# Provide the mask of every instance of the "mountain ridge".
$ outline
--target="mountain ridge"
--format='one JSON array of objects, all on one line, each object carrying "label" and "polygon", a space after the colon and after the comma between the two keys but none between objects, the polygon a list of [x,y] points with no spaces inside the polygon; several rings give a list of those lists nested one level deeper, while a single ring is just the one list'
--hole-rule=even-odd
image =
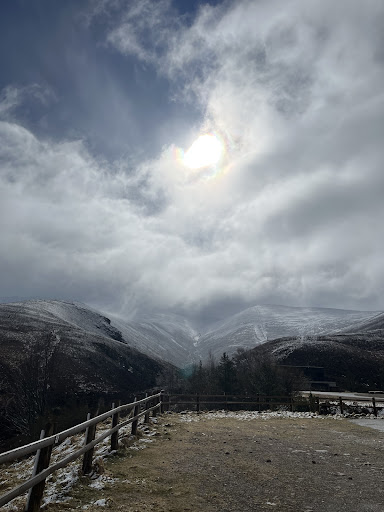
[{"label": "mountain ridge", "polygon": [[219,322],[215,321],[202,330],[197,330],[187,318],[176,314],[158,313],[151,315],[138,315],[132,320],[124,320],[120,316],[103,313],[82,303],[56,300],[32,300],[0,305],[0,316],[4,307],[24,315],[29,314],[47,322],[55,321],[62,324],[73,326],[91,335],[101,335],[127,345],[157,360],[163,360],[181,367],[203,360],[207,360],[211,355],[217,359],[225,352],[230,356],[239,348],[251,349],[272,340],[287,337],[295,337],[303,339],[328,334],[347,332],[354,332],[359,329],[370,331],[384,320],[384,313],[376,311],[363,311],[309,307],[297,307],[278,305],[257,305],[246,309]]}]

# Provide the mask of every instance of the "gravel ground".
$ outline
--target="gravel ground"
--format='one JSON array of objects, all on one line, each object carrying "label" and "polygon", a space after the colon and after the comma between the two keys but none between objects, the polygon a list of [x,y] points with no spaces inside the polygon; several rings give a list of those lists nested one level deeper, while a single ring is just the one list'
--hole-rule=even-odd
[{"label": "gravel ground", "polygon": [[49,506],[47,510],[103,510],[177,512],[181,511],[204,512],[276,511],[287,512],[382,512],[384,508],[384,464],[383,459],[384,433],[355,424],[347,420],[319,417],[280,417],[264,415],[206,414],[166,414],[158,422],[156,435],[138,443],[138,449],[129,448],[106,461],[106,473],[101,477],[105,484],[91,488],[85,480],[74,489],[71,501],[66,504]]}]

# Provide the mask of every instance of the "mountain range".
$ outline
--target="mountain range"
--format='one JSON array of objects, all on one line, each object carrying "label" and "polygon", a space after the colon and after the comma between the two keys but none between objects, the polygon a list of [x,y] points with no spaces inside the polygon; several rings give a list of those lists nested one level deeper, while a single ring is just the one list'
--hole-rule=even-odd
[{"label": "mountain range", "polygon": [[162,385],[175,375],[176,368],[187,368],[200,361],[205,362],[213,357],[217,362],[225,351],[229,357],[239,349],[251,350],[257,355],[256,359],[265,357],[274,359],[279,365],[324,367],[326,378],[336,382],[340,389],[359,390],[382,389],[384,382],[384,313],[321,308],[310,308],[267,305],[254,306],[199,330],[187,319],[179,315],[160,313],[127,320],[111,314],[105,314],[80,303],[51,300],[32,300],[0,304],[0,439],[7,439],[15,434],[31,434],[36,425],[35,418],[49,407],[53,410],[66,408],[60,417],[69,420],[80,403],[84,404],[103,396],[105,400],[125,399],[135,393]]},{"label": "mountain range", "polygon": [[154,387],[159,374],[171,365],[159,359],[155,360],[126,343],[117,328],[113,326],[107,317],[84,306],[56,301],[28,301],[28,302],[0,304],[0,376],[0,405],[4,402],[3,398],[15,393],[19,396],[26,393],[31,386],[53,390],[52,380],[60,395],[76,395],[93,393],[116,394]]},{"label": "mountain range", "polygon": [[[230,356],[239,348],[251,349],[275,339],[286,337],[304,340],[326,335],[345,333],[361,333],[384,328],[384,312],[360,311],[324,308],[292,307],[277,305],[258,305],[207,326],[203,331],[197,329],[185,318],[179,315],[159,313],[150,316],[139,316],[129,321],[114,315],[107,315],[80,303],[51,300],[33,300],[0,305],[0,343],[4,346],[4,338],[10,337],[7,331],[12,330],[13,334],[30,330],[36,324],[49,326],[50,330],[75,330],[78,336],[83,336],[83,344],[87,345],[94,339],[102,338],[121,350],[124,345],[159,361],[165,361],[180,367],[184,367],[200,360],[205,361],[211,355],[217,359],[225,352]],[[20,340],[28,334],[24,333]]]}]

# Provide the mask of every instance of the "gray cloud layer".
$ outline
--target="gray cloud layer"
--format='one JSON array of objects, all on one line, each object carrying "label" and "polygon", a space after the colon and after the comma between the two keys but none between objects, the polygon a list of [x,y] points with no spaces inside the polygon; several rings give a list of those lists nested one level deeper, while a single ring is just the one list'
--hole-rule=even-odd
[{"label": "gray cloud layer", "polygon": [[186,145],[202,131],[217,130],[228,143],[226,170],[214,177],[185,170],[175,159],[172,139],[157,158],[132,165],[122,162],[107,164],[91,155],[82,141],[41,141],[12,116],[12,108],[24,98],[18,89],[9,87],[2,97],[0,131],[0,227],[2,241],[0,251],[1,296],[13,295],[74,298],[128,314],[136,309],[172,308],[192,314],[265,302],[373,309],[383,309],[384,282],[382,221],[384,214],[383,134],[384,130],[384,4],[380,1],[292,1],[226,2],[215,7],[204,5],[193,19],[179,17],[169,1],[151,2],[146,0],[131,8],[117,2],[98,2],[89,23],[109,10],[124,7],[120,22],[110,27],[105,44],[155,70],[170,82],[170,94],[204,113],[200,124],[184,135]]}]

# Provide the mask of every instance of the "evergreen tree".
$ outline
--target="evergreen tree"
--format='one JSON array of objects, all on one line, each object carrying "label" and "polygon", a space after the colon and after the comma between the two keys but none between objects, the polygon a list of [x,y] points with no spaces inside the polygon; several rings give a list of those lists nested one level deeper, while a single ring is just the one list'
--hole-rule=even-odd
[{"label": "evergreen tree", "polygon": [[218,375],[218,379],[220,387],[222,392],[226,393],[230,393],[234,392],[236,377],[235,367],[233,361],[229,357],[226,352],[224,352],[219,362],[218,369],[217,368]]},{"label": "evergreen tree", "polygon": [[194,393],[209,393],[208,387],[207,374],[206,370],[203,366],[201,359],[198,364],[193,365],[192,373],[189,379],[190,391]]}]

